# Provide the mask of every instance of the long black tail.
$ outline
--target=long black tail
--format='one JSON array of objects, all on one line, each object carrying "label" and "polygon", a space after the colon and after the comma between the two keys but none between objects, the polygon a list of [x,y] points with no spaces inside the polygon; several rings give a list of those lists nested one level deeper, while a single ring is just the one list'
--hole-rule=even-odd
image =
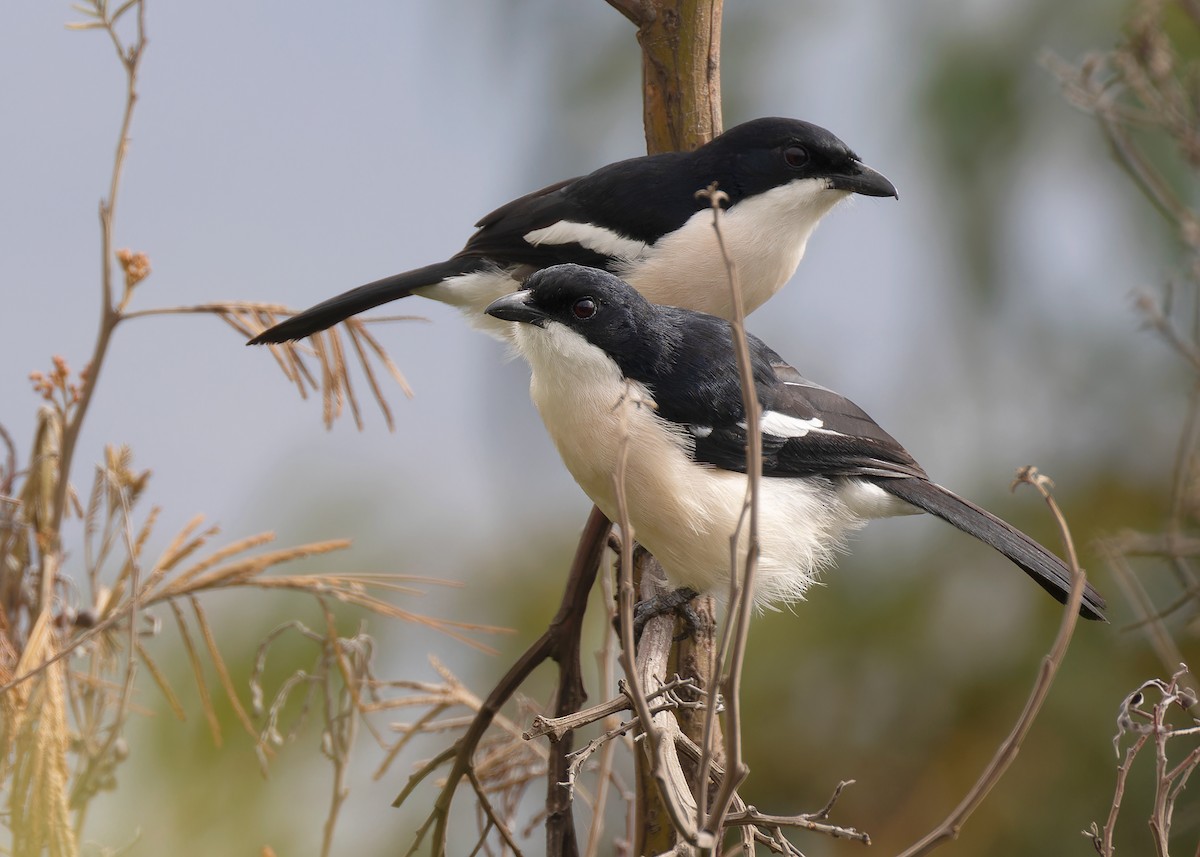
[{"label": "long black tail", "polygon": [[[927,480],[912,478],[879,478],[872,481],[889,493],[924,511],[936,516],[993,547],[1022,569],[1059,602],[1064,604],[1071,588],[1071,571],[1065,563],[1037,542],[988,511]],[[1105,599],[1088,583],[1085,589],[1080,608],[1080,615],[1089,619],[1104,620]]]},{"label": "long black tail", "polygon": [[249,341],[250,345],[298,340],[328,328],[354,315],[388,302],[408,296],[415,288],[435,284],[450,277],[471,272],[486,267],[488,263],[483,259],[471,257],[456,257],[449,260],[381,279],[356,288],[322,302],[263,332]]}]

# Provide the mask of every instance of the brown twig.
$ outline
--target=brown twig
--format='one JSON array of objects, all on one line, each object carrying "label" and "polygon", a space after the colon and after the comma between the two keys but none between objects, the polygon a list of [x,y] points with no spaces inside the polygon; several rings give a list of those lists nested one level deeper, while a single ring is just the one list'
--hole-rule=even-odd
[{"label": "brown twig", "polygon": [[[642,819],[643,834],[652,833],[656,824],[660,825],[657,838],[665,839],[673,833],[690,845],[703,849],[715,847],[719,841],[695,825],[697,803],[681,762],[680,747],[690,742],[683,733],[673,710],[652,711],[648,700],[638,688],[659,687],[668,682],[668,669],[675,646],[674,632],[677,621],[670,614],[652,618],[645,626],[637,646],[635,666],[637,685],[628,685],[641,721],[650,723],[650,729],[643,732],[642,753],[638,757],[647,769],[640,782],[647,793],[642,807],[654,814],[656,821],[649,816]],[[665,574],[659,563],[642,550],[640,600],[651,600],[668,592]],[[656,838],[648,837],[643,845],[657,845]],[[653,849],[642,847],[642,853]]]},{"label": "brown twig", "polygon": [[[634,541],[636,537],[628,512],[626,482],[629,447],[628,417],[630,408],[653,407],[653,403],[644,398],[640,386],[627,381],[625,392],[615,406],[620,419],[618,455],[612,479],[618,512],[617,523],[621,531],[620,560],[618,577],[619,661],[623,670],[632,707],[641,726],[642,753],[636,758],[639,781],[638,830],[639,838],[634,847],[640,853],[665,851],[673,830],[690,843],[712,848],[712,838],[697,830],[692,817],[694,806],[675,748],[678,725],[669,714],[654,715],[650,708],[646,687],[658,688],[666,683],[667,664],[673,643],[675,620],[670,616],[656,616],[646,623],[635,648],[634,629]],[[638,551],[642,560],[641,599],[651,599],[665,591],[665,575],[660,566],[644,551]],[[670,827],[649,820],[660,813],[666,813]]]},{"label": "brown twig", "polygon": [[618,11],[632,23],[639,27],[646,25],[653,19],[655,10],[654,4],[645,0],[606,0],[610,6]]},{"label": "brown twig", "polygon": [[[515,857],[520,857],[523,853],[508,827],[504,823],[500,814],[496,812],[487,796],[486,792],[473,769],[468,768],[466,775],[471,783],[482,808],[489,820],[490,824],[496,828],[505,844],[511,849]],[[481,839],[481,844],[486,834],[486,829]]]},{"label": "brown twig", "polygon": [[[572,731],[632,707],[629,690],[622,686],[622,693],[601,704],[558,717],[536,717],[522,737],[527,740],[546,735],[552,743],[557,742]],[[695,688],[694,680],[676,677],[646,696],[648,702],[665,696],[669,698],[668,704],[673,708],[684,704],[674,692],[683,688]]]},{"label": "brown twig", "polygon": [[1105,857],[1110,857],[1114,853],[1113,838],[1116,822],[1125,791],[1127,778],[1137,754],[1149,739],[1149,735],[1142,735],[1134,744],[1127,748],[1124,760],[1118,767],[1114,794],[1109,814],[1102,832],[1096,829],[1094,822],[1088,833],[1098,853]]}]

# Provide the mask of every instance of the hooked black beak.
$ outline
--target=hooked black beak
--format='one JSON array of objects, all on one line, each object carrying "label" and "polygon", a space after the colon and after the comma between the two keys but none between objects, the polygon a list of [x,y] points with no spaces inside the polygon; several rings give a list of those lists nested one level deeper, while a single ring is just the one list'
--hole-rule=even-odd
[{"label": "hooked black beak", "polygon": [[830,187],[867,196],[899,198],[896,188],[885,176],[857,160],[852,160],[848,171],[843,174],[829,176]]},{"label": "hooked black beak", "polygon": [[544,328],[548,320],[547,314],[539,308],[528,303],[533,293],[528,289],[506,295],[494,301],[484,310],[485,314],[507,321],[532,324]]}]

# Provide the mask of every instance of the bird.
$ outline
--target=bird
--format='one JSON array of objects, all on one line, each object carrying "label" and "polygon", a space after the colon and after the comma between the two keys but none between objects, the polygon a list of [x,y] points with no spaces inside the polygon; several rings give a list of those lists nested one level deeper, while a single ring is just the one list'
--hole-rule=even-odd
[{"label": "bird", "polygon": [[891,181],[864,164],[839,138],[817,125],[786,118],[759,118],[733,127],[695,150],[637,157],[607,165],[585,176],[564,180],[509,202],[482,218],[464,248],[450,259],[374,281],[320,303],[256,335],[248,344],[277,343],[302,339],[368,309],[414,294],[458,307],[487,332],[505,339],[511,327],[482,314],[495,298],[516,290],[532,271],[560,263],[576,263],[605,269],[621,276],[655,302],[684,306],[726,317],[733,315],[722,259],[714,239],[708,203],[695,196],[714,182],[728,198],[724,235],[743,274],[745,312],[756,309],[782,287],[796,271],[812,231],[827,212],[851,194],[899,198]]},{"label": "bird", "polygon": [[[684,591],[724,594],[730,583],[730,540],[743,514],[747,493],[746,460],[747,424],[730,323],[708,313],[653,304],[610,272],[563,264],[542,270],[527,278],[525,289],[500,297],[487,308],[488,315],[517,324],[511,345],[531,366],[530,396],[574,481],[610,520],[620,521],[615,475],[623,448],[626,509],[635,538],[662,564],[670,584]],[[848,536],[871,519],[924,512],[932,514],[999,551],[1063,604],[1071,589],[1072,572],[1057,556],[1009,523],[932,481],[911,454],[857,405],[836,392],[806,379],[760,339],[747,335],[750,364],[760,409],[762,467],[758,511],[760,552],[755,586],[757,607],[795,603],[844,548]],[[1089,584],[1083,593],[1080,614],[1088,619],[1104,619],[1105,599]]]}]

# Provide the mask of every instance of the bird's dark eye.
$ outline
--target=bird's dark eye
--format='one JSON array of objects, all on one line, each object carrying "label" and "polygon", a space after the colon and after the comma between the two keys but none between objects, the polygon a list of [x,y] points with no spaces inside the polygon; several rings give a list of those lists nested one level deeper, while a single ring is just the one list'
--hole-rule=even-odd
[{"label": "bird's dark eye", "polygon": [[810,156],[807,150],[803,147],[799,145],[790,145],[783,151],[784,160],[789,167],[796,169],[804,167],[809,161]]},{"label": "bird's dark eye", "polygon": [[585,297],[576,301],[572,307],[572,311],[575,317],[582,320],[588,319],[594,316],[598,308],[596,301],[590,297]]}]

